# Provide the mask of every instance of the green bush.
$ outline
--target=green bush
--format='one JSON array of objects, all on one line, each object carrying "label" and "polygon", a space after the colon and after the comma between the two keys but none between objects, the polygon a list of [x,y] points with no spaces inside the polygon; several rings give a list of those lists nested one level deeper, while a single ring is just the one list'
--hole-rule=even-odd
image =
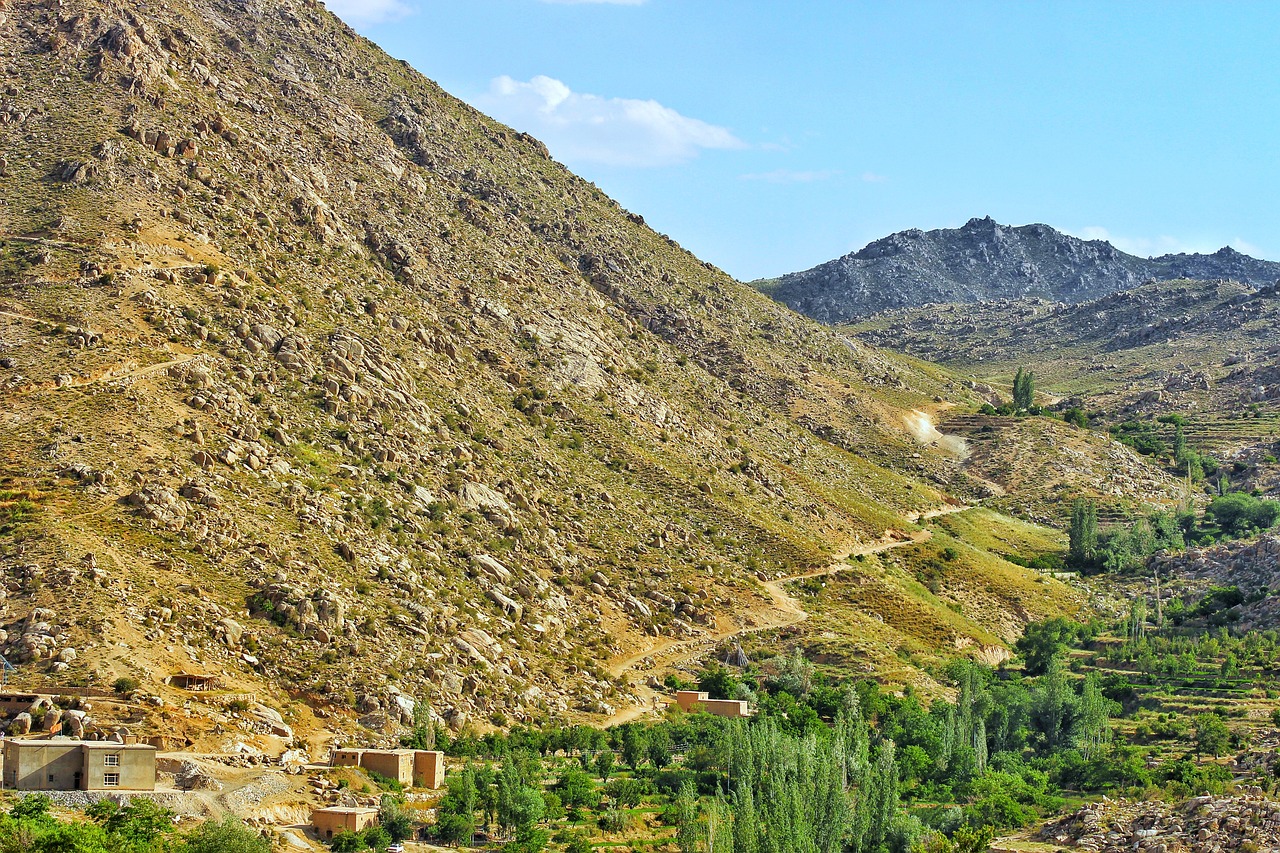
[{"label": "green bush", "polygon": [[1205,509],[1206,518],[1211,518],[1224,532],[1236,536],[1245,536],[1255,531],[1266,530],[1273,526],[1280,517],[1280,502],[1260,499],[1242,492],[1231,492],[1216,498]]},{"label": "green bush", "polygon": [[630,822],[628,816],[625,812],[618,810],[609,810],[599,816],[597,823],[602,831],[613,833],[619,833],[625,831]]},{"label": "green bush", "polygon": [[138,679],[130,679],[128,675],[123,675],[111,682],[111,689],[120,694],[131,693],[138,689]]}]

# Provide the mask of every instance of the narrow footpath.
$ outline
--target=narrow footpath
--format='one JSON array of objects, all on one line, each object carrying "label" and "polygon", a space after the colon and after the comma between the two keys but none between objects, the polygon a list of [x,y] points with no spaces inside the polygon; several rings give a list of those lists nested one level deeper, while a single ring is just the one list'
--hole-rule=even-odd
[{"label": "narrow footpath", "polygon": [[[647,649],[613,664],[609,671],[614,678],[631,676],[632,690],[641,700],[637,703],[620,709],[601,723],[604,728],[634,720],[658,709],[660,699],[665,693],[650,686],[650,680],[660,680],[661,674],[707,655],[727,640],[755,633],[786,628],[806,620],[810,616],[785,589],[788,584],[806,579],[830,576],[857,568],[847,562],[850,558],[878,553],[927,541],[933,536],[929,530],[921,530],[904,538],[854,545],[836,553],[825,568],[764,582],[760,584],[773,602],[778,616],[771,610],[762,624],[682,640],[662,639]],[[944,506],[921,514],[912,521],[921,521],[971,509],[968,505]]]}]

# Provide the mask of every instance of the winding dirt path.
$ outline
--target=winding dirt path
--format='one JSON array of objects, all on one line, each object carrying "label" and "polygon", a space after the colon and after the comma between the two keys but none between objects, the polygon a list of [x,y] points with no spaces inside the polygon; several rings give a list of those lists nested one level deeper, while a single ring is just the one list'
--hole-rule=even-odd
[{"label": "winding dirt path", "polygon": [[[781,617],[768,620],[761,624],[683,640],[663,639],[644,651],[632,655],[609,666],[610,675],[616,678],[630,673],[638,677],[632,688],[642,701],[619,710],[600,723],[603,728],[629,722],[658,709],[661,692],[649,686],[648,680],[664,671],[704,656],[726,640],[750,634],[789,627],[809,619],[809,614],[784,590],[787,585],[800,580],[833,575],[856,568],[847,562],[852,557],[874,554],[927,541],[933,536],[930,530],[920,530],[907,537],[856,545],[838,551],[824,568],[761,583]],[[913,521],[920,521],[969,510],[972,506],[957,505],[942,507],[919,514]]]}]

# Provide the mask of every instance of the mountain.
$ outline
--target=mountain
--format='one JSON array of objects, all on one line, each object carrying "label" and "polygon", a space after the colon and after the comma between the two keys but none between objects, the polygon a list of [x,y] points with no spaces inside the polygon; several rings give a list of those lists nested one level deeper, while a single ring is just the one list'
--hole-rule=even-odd
[{"label": "mountain", "polygon": [[[1280,494],[1280,467],[1274,463],[1280,442],[1280,288],[1273,284],[1254,287],[1236,282],[1178,280],[1146,284],[1087,302],[1068,304],[1032,299],[925,307],[886,312],[845,327],[862,340],[947,366],[969,376],[977,388],[1005,387],[1019,368],[1032,369],[1043,392],[1061,399],[1058,406],[1080,406],[1102,423],[1114,425],[1128,421],[1150,421],[1162,415],[1179,415],[1191,446],[1232,464],[1231,479],[1242,490]],[[1174,427],[1155,423],[1169,443]],[[966,434],[968,430],[944,423],[940,428]]]},{"label": "mountain", "polygon": [[[946,407],[973,410],[983,398],[947,370],[881,351],[802,317],[699,260],[552,159],[543,144],[477,113],[307,0],[187,0],[147,5],[102,0],[0,2],[0,383],[0,646],[21,686],[99,693],[134,680],[146,702],[97,704],[139,728],[219,752],[247,742],[267,750],[282,726],[314,744],[337,735],[367,740],[410,720],[420,700],[456,729],[549,718],[602,720],[650,705],[651,654],[701,654],[736,633],[790,626],[791,643],[815,641],[778,580],[834,565],[850,579],[872,574],[883,601],[910,603],[910,617],[889,630],[870,602],[855,595],[821,633],[825,656],[928,687],[927,665],[961,654],[999,656],[1024,622],[1079,607],[1076,590],[977,548],[964,551],[973,566],[923,593],[907,561],[885,567],[841,557],[927,543],[926,516],[978,502],[996,489],[933,439],[927,423]],[[167,683],[180,670],[215,677],[232,696],[251,694],[286,722],[255,722]],[[1056,532],[992,516],[1044,551],[1062,546]]]},{"label": "mountain", "polygon": [[1045,225],[1003,226],[988,218],[973,218],[961,228],[926,231],[915,229],[899,232],[874,242],[859,251],[807,270],[755,283],[758,287],[797,311],[825,323],[839,323],[893,309],[916,307],[932,303],[968,303],[1006,299],[1039,298],[1056,302],[1079,303],[1129,289],[1149,280],[1192,279],[1224,279],[1255,285],[1272,284],[1280,277],[1280,263],[1253,259],[1227,246],[1210,255],[1178,254],[1145,259],[1123,253],[1105,241],[1074,238]]}]

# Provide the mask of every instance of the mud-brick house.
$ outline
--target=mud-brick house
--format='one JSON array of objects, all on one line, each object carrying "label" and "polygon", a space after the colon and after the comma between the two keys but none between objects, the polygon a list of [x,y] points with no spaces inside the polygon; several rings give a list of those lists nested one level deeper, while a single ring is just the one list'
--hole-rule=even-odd
[{"label": "mud-brick house", "polygon": [[124,744],[112,741],[85,741],[60,738],[46,739],[3,739],[3,764],[0,779],[3,789],[32,791],[53,790],[133,790],[150,791],[156,788],[156,747],[142,744]]},{"label": "mud-brick house", "polygon": [[378,810],[373,808],[349,807],[328,807],[312,811],[311,822],[318,836],[324,840],[330,840],[336,835],[344,831],[354,833],[361,832],[366,828],[376,824],[378,820]]},{"label": "mud-brick house", "polygon": [[436,789],[443,784],[445,770],[442,752],[410,749],[338,749],[333,752],[331,766],[359,767],[396,781],[406,786]]},{"label": "mud-brick house", "polygon": [[709,698],[709,693],[704,691],[682,690],[676,692],[675,703],[681,710],[688,711],[698,708],[712,715],[730,718],[741,718],[753,716],[754,712],[746,701],[713,699]]}]

